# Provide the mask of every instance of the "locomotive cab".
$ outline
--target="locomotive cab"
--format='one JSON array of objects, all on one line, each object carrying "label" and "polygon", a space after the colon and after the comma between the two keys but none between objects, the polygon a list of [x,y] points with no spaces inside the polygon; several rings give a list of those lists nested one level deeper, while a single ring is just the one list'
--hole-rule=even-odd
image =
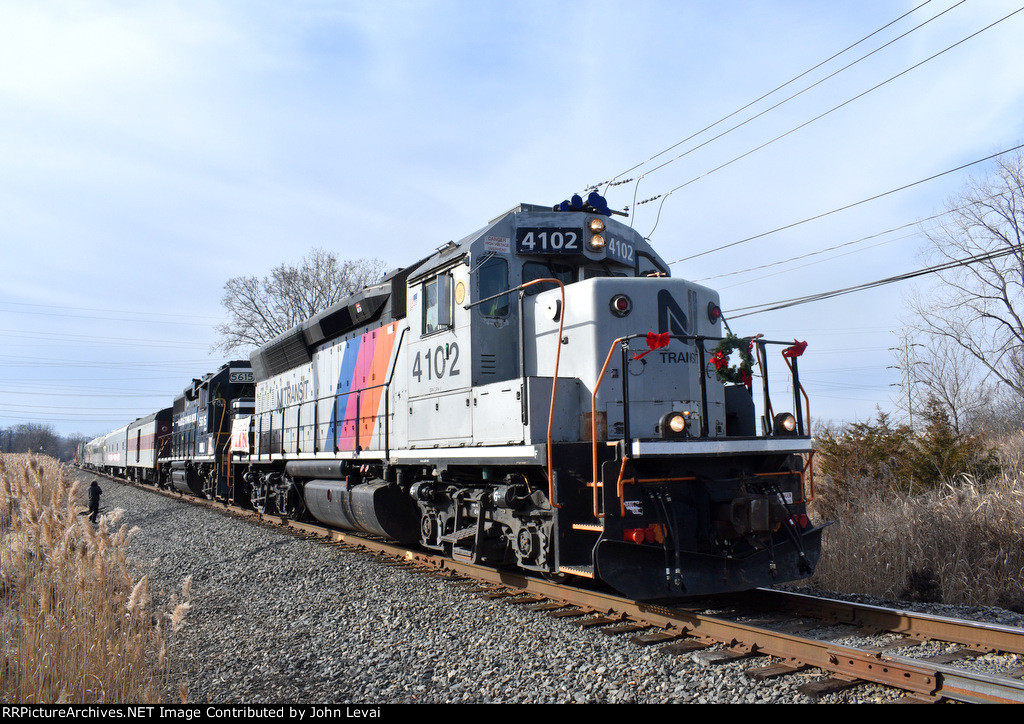
[{"label": "locomotive cab", "polygon": [[[638,234],[610,219],[599,224],[604,245],[576,255],[565,252],[570,225],[542,214],[530,214],[530,225],[516,224],[514,248],[524,284],[536,278],[556,279],[536,294],[520,289],[522,380],[545,379],[575,399],[551,404],[559,423],[546,443],[560,449],[550,493],[560,542],[557,559],[559,571],[598,578],[635,598],[650,599],[727,592],[807,577],[812,573],[820,551],[821,527],[812,526],[805,512],[805,477],[810,449],[793,346],[756,337],[738,340],[724,327],[717,294],[708,288],[668,276],[667,267]],[[768,352],[781,346],[787,362],[769,386]],[[786,389],[782,410],[776,415],[769,389]],[[577,226],[586,234],[593,217],[576,212]],[[728,367],[728,351],[750,362]],[[755,404],[754,380],[761,382],[761,399]],[[577,381],[576,389],[564,389],[565,378]],[[568,408],[576,408],[575,420],[565,421]],[[650,273],[640,274],[641,259]]]},{"label": "locomotive cab", "polygon": [[211,499],[238,499],[230,474],[229,446],[232,426],[231,408],[234,398],[252,398],[254,387],[254,374],[248,361],[235,360],[227,363],[214,372],[193,380],[175,399],[171,413],[171,429],[170,440],[160,457],[162,479],[181,492],[190,493]]}]

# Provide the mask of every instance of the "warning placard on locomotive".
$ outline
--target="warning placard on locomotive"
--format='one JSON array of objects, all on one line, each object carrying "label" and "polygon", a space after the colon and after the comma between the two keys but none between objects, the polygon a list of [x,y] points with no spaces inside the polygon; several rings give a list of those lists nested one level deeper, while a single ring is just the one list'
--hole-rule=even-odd
[{"label": "warning placard on locomotive", "polygon": [[251,415],[234,419],[232,422],[231,438],[229,452],[248,452],[250,447],[249,434],[252,420]]}]

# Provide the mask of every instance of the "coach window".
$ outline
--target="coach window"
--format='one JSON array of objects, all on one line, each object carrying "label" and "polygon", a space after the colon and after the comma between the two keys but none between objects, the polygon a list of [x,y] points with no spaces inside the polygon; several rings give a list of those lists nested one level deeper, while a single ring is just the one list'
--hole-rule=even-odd
[{"label": "coach window", "polygon": [[[509,286],[508,280],[509,269],[507,260],[493,255],[481,265],[478,274],[480,299],[486,299],[507,290]],[[509,311],[509,295],[490,300],[480,305],[483,315],[491,317],[506,316]]]},{"label": "coach window", "polygon": [[423,290],[424,303],[423,308],[423,335],[429,334],[452,327],[452,277],[446,273],[424,283]]}]

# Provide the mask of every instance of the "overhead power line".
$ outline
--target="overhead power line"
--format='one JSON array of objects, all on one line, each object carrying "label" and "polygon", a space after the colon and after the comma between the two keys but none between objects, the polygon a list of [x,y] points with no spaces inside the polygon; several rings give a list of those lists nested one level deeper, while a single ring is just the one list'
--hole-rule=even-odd
[{"label": "overhead power line", "polygon": [[[871,51],[800,90],[737,124],[698,144],[691,147],[682,153],[646,171],[636,180],[638,186],[641,179],[675,162],[763,116],[791,101],[888,47],[963,4],[966,0],[961,1]],[[658,198],[657,196],[640,203],[647,203]]]},{"label": "overhead power line", "polygon": [[658,226],[663,205],[667,198],[677,191],[730,165],[802,129],[865,96],[916,69],[1014,16],[1024,10],[1023,6],[992,23],[883,81],[785,132],[684,183],[677,186],[664,193],[641,202],[646,203],[661,199],[654,227],[647,235],[648,239]]},{"label": "overhead power line", "polygon": [[[744,269],[690,280],[699,283],[776,267],[852,246],[909,228],[920,225],[968,208],[974,204],[969,203],[926,217],[879,232],[864,236],[860,238],[802,254],[782,260],[762,264]],[[904,238],[917,236],[912,234],[907,235],[869,246],[868,249]],[[837,256],[843,256],[862,250],[855,250]],[[991,196],[986,199],[995,198]]]},{"label": "overhead power line", "polygon": [[[170,318],[177,317],[187,321],[159,320],[151,320],[157,323],[178,324],[204,324],[193,320],[200,319],[205,319],[213,321],[220,321],[220,317],[208,316],[193,314],[183,314],[145,311],[136,309],[122,310],[60,305],[54,305],[9,301],[0,301],[0,306],[29,307],[41,310],[64,310],[60,312],[33,311],[28,309],[10,310],[26,314],[40,314],[50,316],[91,318],[100,319],[111,319],[117,321],[146,321],[129,319],[118,316],[113,318],[107,315],[128,315],[141,316],[153,318],[157,317]],[[104,316],[79,315],[81,312],[97,312]]]},{"label": "overhead power line", "polygon": [[635,165],[617,174],[607,181],[595,185],[589,188],[597,189],[602,186],[607,187],[630,181],[616,182],[619,178],[649,163],[738,114],[792,84],[803,77],[832,61],[930,3],[930,0],[924,2],[826,59],[820,62],[743,106],[696,132]]},{"label": "overhead power line", "polygon": [[855,245],[893,233],[945,215],[944,213],[931,216],[919,221],[912,222],[853,240],[786,259],[759,265],[736,271],[728,272],[692,280],[698,283],[702,283],[713,280],[771,268],[779,266]]},{"label": "overhead power line", "polygon": [[[996,259],[1023,251],[1024,245],[1014,245],[997,251],[946,262],[921,269],[845,288],[769,303],[738,308],[725,315],[730,319],[736,319],[832,298],[864,290],[878,287],[956,268]],[[732,312],[744,312],[738,315]]]},{"label": "overhead power line", "polygon": [[852,208],[945,176],[1024,148],[1024,143],[1022,143],[982,158],[911,183],[906,184],[855,202],[764,232],[670,262],[670,265],[674,265],[756,240]]}]

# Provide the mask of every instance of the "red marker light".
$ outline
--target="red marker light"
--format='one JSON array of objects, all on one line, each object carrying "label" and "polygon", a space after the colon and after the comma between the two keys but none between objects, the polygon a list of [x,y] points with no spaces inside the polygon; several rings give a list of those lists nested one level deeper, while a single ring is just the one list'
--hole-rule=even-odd
[{"label": "red marker light", "polygon": [[646,539],[646,529],[628,529],[624,531],[624,539],[639,544],[644,543]]},{"label": "red marker light", "polygon": [[631,311],[632,307],[632,303],[629,297],[622,294],[618,294],[611,298],[609,306],[611,310],[616,316],[621,317],[627,316]]}]

